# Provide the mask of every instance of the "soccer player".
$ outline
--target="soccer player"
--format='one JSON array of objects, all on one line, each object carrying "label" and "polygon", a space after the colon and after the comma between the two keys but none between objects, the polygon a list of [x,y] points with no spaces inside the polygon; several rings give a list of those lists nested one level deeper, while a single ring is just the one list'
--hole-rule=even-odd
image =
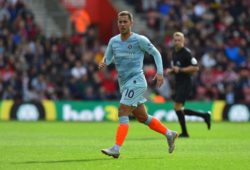
[{"label": "soccer player", "polygon": [[187,131],[185,120],[185,115],[189,115],[196,116],[203,118],[205,122],[207,126],[209,130],[211,126],[211,122],[210,113],[208,112],[204,112],[204,113],[188,109],[184,109],[184,105],[190,93],[192,87],[191,76],[199,70],[199,67],[197,61],[192,55],[189,49],[185,47],[184,46],[184,40],[185,42],[184,34],[180,32],[175,32],[173,35],[174,50],[173,51],[171,63],[171,67],[166,70],[167,73],[174,74],[175,78],[175,83],[174,108],[178,118],[182,131],[182,133],[178,136],[181,137],[189,137],[189,135]]},{"label": "soccer player", "polygon": [[143,123],[153,130],[165,136],[167,140],[168,144],[168,149],[169,153],[172,153],[175,147],[174,141],[178,136],[177,132],[173,131],[169,129],[157,119],[147,114],[147,112],[143,104],[146,100],[143,96],[147,88],[147,83],[142,69],[143,65],[144,53],[146,52],[153,56],[157,67],[157,73],[154,78],[156,81],[156,86],[159,87],[163,84],[163,68],[161,56],[158,50],[151,43],[146,37],[135,33],[130,31],[133,23],[133,17],[131,13],[127,11],[123,11],[118,14],[118,26],[120,33],[110,39],[103,61],[99,65],[99,69],[102,69],[113,62],[118,72],[118,81],[120,89],[121,95],[120,105],[118,110],[119,124],[116,134],[116,140],[114,146],[110,148],[100,150],[105,154],[114,158],[118,158],[120,154],[120,149],[126,137],[129,127],[129,116],[131,113],[136,117],[139,122]]}]

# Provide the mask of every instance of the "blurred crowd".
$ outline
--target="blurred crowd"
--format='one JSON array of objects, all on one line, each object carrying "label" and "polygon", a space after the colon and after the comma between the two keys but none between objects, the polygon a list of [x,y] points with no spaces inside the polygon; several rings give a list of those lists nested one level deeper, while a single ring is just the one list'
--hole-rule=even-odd
[{"label": "blurred crowd", "polygon": [[[194,84],[193,95],[189,98],[199,100],[211,100],[220,99],[225,100],[229,103],[242,102],[246,102],[250,103],[250,21],[250,0],[159,0],[140,0],[136,1],[130,0],[126,0],[127,3],[135,6],[137,13],[145,19],[149,28],[156,31],[152,39],[157,45],[164,57],[165,68],[169,66],[169,62],[171,58],[171,49],[173,45],[171,41],[172,34],[176,31],[181,31],[185,34],[186,40],[186,46],[192,50],[192,54],[198,59],[200,66],[200,71],[194,78]],[[169,98],[173,91],[173,82],[171,76],[166,78],[170,92],[163,94],[164,90],[159,92],[167,98]],[[164,31],[162,35],[162,30]]]},{"label": "blurred crowd", "polygon": [[103,53],[103,47],[99,42],[97,36],[97,26],[90,26],[85,34],[72,33],[72,35],[63,35],[59,37],[55,35],[51,35],[50,37],[46,37],[44,33],[35,22],[33,13],[26,6],[21,0],[1,0],[0,3],[0,93],[1,99],[10,99],[27,101],[32,100],[50,99],[57,100],[90,100],[113,99],[117,98],[117,90],[116,75],[111,75],[108,71],[104,72],[98,72],[96,63],[102,59]]},{"label": "blurred crowd", "polygon": [[[102,72],[97,69],[97,64],[102,59],[106,44],[101,44],[98,38],[98,27],[91,24],[84,34],[73,33],[68,35],[46,37],[43,31],[35,23],[33,14],[21,0],[0,0],[0,93],[1,99],[10,99],[27,101],[32,100],[50,99],[57,100],[116,100],[120,98],[119,88],[117,82],[117,73],[112,65]],[[150,28],[155,31],[154,37],[150,37],[163,56],[164,68],[169,67],[170,63],[172,44],[171,39],[172,33],[178,30],[184,32],[186,39],[186,44],[200,63],[200,72],[194,76],[194,88],[190,99],[195,100],[207,101],[220,99],[225,100],[229,103],[242,102],[250,102],[250,8],[248,1],[231,0],[227,1],[219,0],[209,1],[187,0],[139,0],[135,1],[125,0],[130,4],[135,6],[138,14],[146,20]],[[156,89],[152,80],[155,73],[153,57],[145,55],[145,72],[149,85],[149,89],[146,95],[149,100],[156,101],[163,101],[170,100],[174,91],[173,76],[165,75],[165,83],[160,89]],[[158,34],[164,29],[164,36]],[[147,35],[147,30],[142,31]]]}]

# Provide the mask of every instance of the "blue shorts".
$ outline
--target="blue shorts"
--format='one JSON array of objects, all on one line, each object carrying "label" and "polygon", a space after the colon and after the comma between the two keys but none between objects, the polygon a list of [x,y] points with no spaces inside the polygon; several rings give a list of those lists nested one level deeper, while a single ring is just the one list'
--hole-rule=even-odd
[{"label": "blue shorts", "polygon": [[121,92],[122,96],[120,102],[120,103],[128,106],[132,106],[136,107],[141,104],[146,102],[147,101],[145,97],[144,98],[144,93],[145,93],[147,89],[147,84],[144,75],[140,75],[132,78],[124,85]]}]

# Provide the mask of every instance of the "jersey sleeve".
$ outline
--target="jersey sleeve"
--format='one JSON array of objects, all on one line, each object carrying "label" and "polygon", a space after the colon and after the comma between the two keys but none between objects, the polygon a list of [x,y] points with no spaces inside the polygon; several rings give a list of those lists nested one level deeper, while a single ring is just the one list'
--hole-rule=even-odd
[{"label": "jersey sleeve", "polygon": [[198,63],[195,57],[193,57],[190,50],[188,50],[186,56],[187,54],[187,60],[188,58],[189,65],[197,66],[198,64]]},{"label": "jersey sleeve", "polygon": [[113,61],[113,56],[112,45],[112,41],[113,43],[112,38],[109,42],[105,52],[104,59],[104,63],[108,65],[112,63]]},{"label": "jersey sleeve", "polygon": [[154,60],[156,64],[157,68],[157,73],[159,74],[163,74],[163,67],[161,55],[160,53],[156,48],[149,40],[149,39],[144,36],[140,36],[139,40],[139,44],[141,49],[149,54],[154,57]]}]

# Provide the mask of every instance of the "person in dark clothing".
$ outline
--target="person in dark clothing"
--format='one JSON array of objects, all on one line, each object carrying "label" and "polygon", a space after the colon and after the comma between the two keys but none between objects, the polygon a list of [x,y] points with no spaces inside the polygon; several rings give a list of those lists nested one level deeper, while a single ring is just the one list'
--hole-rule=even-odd
[{"label": "person in dark clothing", "polygon": [[181,127],[182,133],[178,136],[181,137],[189,137],[189,135],[187,131],[185,119],[185,115],[189,115],[196,116],[203,118],[209,130],[211,127],[211,117],[210,112],[200,112],[188,109],[184,109],[184,105],[191,91],[192,87],[192,82],[191,78],[192,74],[196,73],[199,69],[198,63],[196,59],[192,56],[191,52],[188,48],[184,47],[184,40],[185,42],[184,34],[180,32],[175,32],[173,35],[174,50],[173,51],[171,63],[171,68],[167,68],[166,70],[167,74],[174,74],[175,78],[175,87],[174,104],[174,108],[178,118]]}]

